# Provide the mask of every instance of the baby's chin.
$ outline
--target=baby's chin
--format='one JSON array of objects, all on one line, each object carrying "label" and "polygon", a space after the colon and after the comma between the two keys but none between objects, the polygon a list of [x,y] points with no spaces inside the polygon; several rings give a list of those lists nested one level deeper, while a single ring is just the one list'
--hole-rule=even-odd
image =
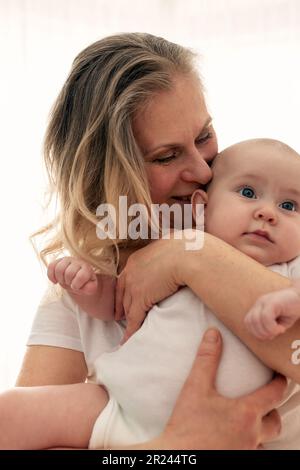
[{"label": "baby's chin", "polygon": [[259,263],[267,267],[276,264],[280,263],[282,261],[278,261],[278,257],[276,260],[273,254],[270,254],[263,250],[259,247],[253,246],[247,246],[242,248],[236,248],[238,249],[246,255],[253,259]]},{"label": "baby's chin", "polygon": [[291,261],[300,255],[298,254],[280,252],[279,249],[276,253],[276,249],[271,251],[267,250],[260,250],[260,247],[250,246],[245,250],[241,250],[247,255],[259,263],[267,267],[277,264],[287,263]]}]

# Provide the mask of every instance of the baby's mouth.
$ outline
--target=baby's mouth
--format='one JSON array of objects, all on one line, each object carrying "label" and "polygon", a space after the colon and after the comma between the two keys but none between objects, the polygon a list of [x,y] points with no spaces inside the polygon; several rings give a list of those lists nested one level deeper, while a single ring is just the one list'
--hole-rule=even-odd
[{"label": "baby's mouth", "polygon": [[244,233],[244,235],[252,235],[263,238],[272,243],[274,243],[274,242],[267,231],[261,230],[255,230],[257,231],[249,232]]}]

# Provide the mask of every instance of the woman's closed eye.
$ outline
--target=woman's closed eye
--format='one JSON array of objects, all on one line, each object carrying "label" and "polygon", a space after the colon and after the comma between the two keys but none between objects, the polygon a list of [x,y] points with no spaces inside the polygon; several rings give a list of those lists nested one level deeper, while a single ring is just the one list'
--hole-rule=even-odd
[{"label": "woman's closed eye", "polygon": [[213,132],[209,131],[206,131],[206,132],[198,137],[195,142],[197,144],[195,145],[200,145],[204,144],[210,140],[213,136]]},{"label": "woman's closed eye", "polygon": [[158,157],[156,158],[151,162],[161,164],[166,164],[170,162],[176,158],[177,156],[177,152],[173,151],[174,152],[169,152],[171,153],[164,156],[163,154],[161,157]]},{"label": "woman's closed eye", "polygon": [[239,194],[246,198],[252,199],[256,199],[256,196],[255,192],[251,187],[247,186],[242,186],[238,191]]},{"label": "woman's closed eye", "polygon": [[[167,164],[173,160],[177,157],[179,152],[176,150],[171,150],[169,154],[163,155],[152,160],[153,163],[163,164]],[[203,133],[195,140],[195,144],[198,145],[205,145],[214,135],[214,133],[210,130],[208,130]]]}]

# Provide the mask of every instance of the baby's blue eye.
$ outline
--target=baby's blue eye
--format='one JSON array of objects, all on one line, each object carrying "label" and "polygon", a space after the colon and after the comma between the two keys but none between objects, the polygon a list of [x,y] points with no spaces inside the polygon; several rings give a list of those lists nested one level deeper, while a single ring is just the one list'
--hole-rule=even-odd
[{"label": "baby's blue eye", "polygon": [[240,194],[245,197],[248,198],[254,198],[256,197],[255,194],[254,190],[249,187],[244,187],[239,190],[239,194]]},{"label": "baby's blue eye", "polygon": [[296,204],[294,202],[290,201],[284,201],[283,203],[279,204],[279,208],[280,207],[286,210],[291,211],[295,211],[296,209]]}]

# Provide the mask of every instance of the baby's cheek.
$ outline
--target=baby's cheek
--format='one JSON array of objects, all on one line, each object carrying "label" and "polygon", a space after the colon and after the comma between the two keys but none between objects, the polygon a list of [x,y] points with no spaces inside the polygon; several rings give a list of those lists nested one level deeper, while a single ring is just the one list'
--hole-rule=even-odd
[{"label": "baby's cheek", "polygon": [[211,225],[211,212],[208,207],[209,206],[206,206],[204,212],[204,221],[205,229],[208,233],[208,229]]},{"label": "baby's cheek", "polygon": [[206,232],[211,234],[219,238],[223,238],[225,234],[224,233],[224,226],[214,217],[206,217],[204,221],[205,229]]},{"label": "baby's cheek", "polygon": [[[222,218],[220,214],[219,216],[219,211],[214,209],[213,204],[209,205],[209,204],[205,207],[204,218],[205,230],[210,233],[214,235],[215,233],[220,231],[222,224]],[[223,223],[224,225],[224,220]]]},{"label": "baby's cheek", "polygon": [[300,233],[296,235],[291,230],[290,232],[286,232],[285,236],[284,236],[280,247],[281,249],[281,256],[283,260],[282,262],[290,261],[292,259],[300,255]]}]

